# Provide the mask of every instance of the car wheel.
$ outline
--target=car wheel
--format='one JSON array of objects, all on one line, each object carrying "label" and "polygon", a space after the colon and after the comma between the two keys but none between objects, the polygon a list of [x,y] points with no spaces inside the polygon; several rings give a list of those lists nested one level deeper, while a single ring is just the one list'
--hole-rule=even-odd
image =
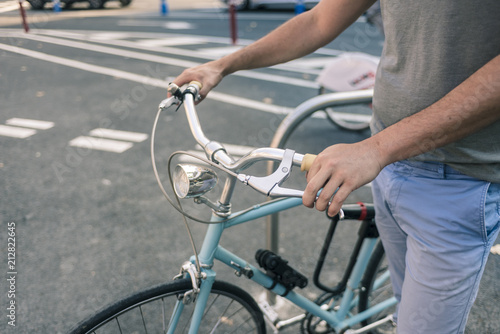
[{"label": "car wheel", "polygon": [[89,0],[89,8],[92,9],[100,9],[104,7],[105,1],[106,0]]},{"label": "car wheel", "polygon": [[39,10],[43,9],[46,2],[45,0],[28,0],[28,1],[30,4],[32,9]]},{"label": "car wheel", "polygon": [[133,1],[131,0],[120,0],[121,6],[124,7],[128,6]]}]

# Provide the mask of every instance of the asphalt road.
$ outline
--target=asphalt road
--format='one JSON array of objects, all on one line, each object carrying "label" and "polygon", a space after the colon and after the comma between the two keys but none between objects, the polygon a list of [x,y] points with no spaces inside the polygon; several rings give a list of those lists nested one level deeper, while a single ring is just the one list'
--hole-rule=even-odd
[{"label": "asphalt road", "polygon": [[[80,7],[60,13],[27,11],[31,29],[29,34],[23,33],[17,11],[0,12],[0,95],[2,110],[0,118],[0,210],[0,249],[8,250],[8,237],[15,234],[15,264],[8,262],[8,252],[1,252],[0,333],[64,333],[74,324],[107,304],[133,292],[170,279],[178,272],[180,264],[192,254],[187,237],[179,216],[162,197],[152,172],[149,150],[150,132],[158,104],[165,96],[165,84],[188,66],[204,62],[257,39],[292,16],[291,12],[251,12],[238,14],[238,46],[231,45],[227,13],[211,3],[205,8],[183,10],[172,3],[172,11],[164,18],[157,9],[136,8],[89,11]],[[320,68],[336,55],[348,51],[359,51],[374,55],[381,54],[381,37],[364,22],[357,22],[337,40],[318,53],[285,67],[258,70],[228,77],[199,108],[201,120],[208,138],[235,145],[242,151],[247,147],[268,146],[275,130],[285,113],[317,93],[314,80]],[[307,274],[312,272],[328,222],[322,214],[302,207],[281,215],[280,250],[295,268]],[[499,255],[491,254],[477,300],[469,320],[468,333],[500,333],[498,299]],[[297,129],[288,146],[298,151],[316,153],[335,142],[354,142],[369,136],[367,132],[351,132],[337,128],[324,118],[311,118]],[[165,176],[167,156],[177,150],[196,150],[182,113],[172,112],[161,117],[157,137],[157,155],[161,173]],[[224,237],[223,244],[252,260],[255,250],[265,246],[265,220],[237,227]],[[355,235],[355,222],[341,225],[332,256],[332,267],[327,269],[327,279],[334,281]],[[235,201],[235,207],[257,204],[263,197],[244,189]],[[263,292],[224,268],[220,278],[244,285],[258,298]],[[371,201],[369,188],[362,188],[351,197],[351,201]],[[9,324],[10,304],[15,301],[15,327]],[[291,186],[304,187],[303,175],[290,180]],[[194,224],[193,228],[198,242],[205,227]],[[311,287],[303,292],[310,297],[318,291]],[[110,136],[104,129],[118,130]],[[256,172],[263,172],[265,166],[257,166]],[[44,121],[30,124],[26,120]]]}]

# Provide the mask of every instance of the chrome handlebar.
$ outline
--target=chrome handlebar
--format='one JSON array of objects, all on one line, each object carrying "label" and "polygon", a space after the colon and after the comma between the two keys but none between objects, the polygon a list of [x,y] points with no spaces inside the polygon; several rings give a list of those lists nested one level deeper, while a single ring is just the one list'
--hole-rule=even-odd
[{"label": "chrome handlebar", "polygon": [[[162,111],[174,105],[184,104],[184,107],[191,132],[196,141],[202,146],[209,160],[218,164],[229,170],[236,172],[240,181],[250,186],[256,190],[271,197],[302,197],[303,191],[293,189],[283,188],[280,186],[289,176],[293,165],[300,166],[305,155],[296,153],[292,150],[286,150],[275,148],[258,148],[253,150],[238,160],[233,159],[226,151],[222,144],[207,138],[203,132],[195,107],[195,101],[198,97],[200,87],[198,83],[190,83],[182,93],[176,84],[170,84],[168,90],[172,96],[162,101],[159,106]],[[273,173],[265,177],[257,177],[238,173],[259,161],[275,161],[280,162],[278,169]]]}]

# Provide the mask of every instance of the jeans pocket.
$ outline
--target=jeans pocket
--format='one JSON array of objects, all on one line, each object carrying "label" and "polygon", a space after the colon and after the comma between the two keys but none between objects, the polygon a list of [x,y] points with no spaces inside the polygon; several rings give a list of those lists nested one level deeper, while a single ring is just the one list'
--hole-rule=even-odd
[{"label": "jeans pocket", "polygon": [[490,183],[485,197],[484,214],[484,225],[486,241],[491,241],[492,234],[497,230],[500,224],[500,183]]}]

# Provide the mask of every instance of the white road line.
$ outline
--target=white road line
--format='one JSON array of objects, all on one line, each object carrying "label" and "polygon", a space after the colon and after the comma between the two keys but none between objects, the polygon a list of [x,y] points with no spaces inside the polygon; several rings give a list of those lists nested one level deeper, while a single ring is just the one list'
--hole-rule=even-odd
[{"label": "white road line", "polygon": [[148,138],[148,134],[133,132],[116,130],[112,129],[98,128],[90,131],[89,135],[96,137],[112,139],[120,140],[124,141],[141,142]]},{"label": "white road line", "polygon": [[311,68],[317,68],[321,69],[331,62],[333,58],[331,57],[314,57],[310,58],[302,58],[291,61],[287,63],[288,65],[293,66],[300,68],[306,69]]},{"label": "white road line", "polygon": [[170,38],[150,39],[144,39],[136,42],[138,45],[150,47],[167,46],[193,45],[203,44],[207,43],[202,39],[194,37],[168,37]]},{"label": "white road line", "polygon": [[[175,58],[153,55],[137,52],[114,48],[87,43],[64,40],[35,34],[23,34],[25,35],[16,34],[16,37],[30,39],[40,42],[45,42],[53,44],[76,48],[119,56],[148,61],[187,68],[193,67],[202,64],[197,62],[183,60]],[[244,77],[271,82],[292,85],[304,88],[318,89],[319,85],[315,82],[308,80],[299,79],[276,75],[253,71],[240,71],[233,74],[232,75]],[[192,50],[191,56],[196,56],[193,52]]]},{"label": "white road line", "polygon": [[121,153],[127,150],[133,146],[133,144],[129,142],[126,142],[108,139],[91,137],[87,136],[80,136],[70,141],[69,145],[75,147],[79,147],[89,149],[98,150],[117,153]]},{"label": "white road line", "polygon": [[[164,53],[186,57],[192,57],[209,60],[217,59],[219,57],[204,53],[203,49],[197,50],[189,50],[165,46],[150,46],[142,44],[142,41],[111,40],[107,37],[110,33],[103,33],[81,34],[66,32],[47,30],[36,30],[37,34],[63,37],[83,41],[88,41],[110,45]],[[271,68],[284,71],[316,75],[320,74],[320,70],[302,67],[297,67],[289,65],[289,63],[285,63],[269,67]],[[169,38],[179,38],[179,35],[169,34],[158,35],[154,33],[122,33],[118,38],[132,38],[136,39],[143,38],[152,39]],[[202,36],[204,37],[187,35],[181,38],[195,38],[202,39],[204,43],[212,43],[229,44],[229,39],[225,38]],[[342,54],[342,52],[329,49],[319,49],[314,53],[335,56]],[[36,39],[30,36],[21,35],[17,32],[14,33],[10,32],[9,36],[15,36],[21,38],[27,38]],[[247,45],[254,41],[246,40],[243,42],[239,42],[240,45]],[[245,71],[237,72],[231,75],[242,75]],[[67,45],[64,41],[58,45]],[[317,83],[314,88],[319,88]],[[301,80],[307,82],[311,83],[311,81]],[[195,65],[200,63],[193,63]]]},{"label": "white road line", "polygon": [[19,9],[19,2],[17,1],[9,1],[9,2],[2,4],[2,6],[0,8],[0,13],[2,13],[17,10]]},{"label": "white road line", "polygon": [[188,22],[182,21],[169,21],[165,22],[159,21],[147,21],[141,20],[143,21],[133,20],[118,20],[118,26],[145,27],[163,27],[167,29],[176,30],[184,30],[195,29],[196,25]]},{"label": "white road line", "polygon": [[223,56],[227,55],[243,48],[243,46],[222,46],[224,47],[203,48],[198,48],[197,51],[204,54],[209,56],[212,58],[219,58]]},{"label": "white road line", "polygon": [[4,136],[16,138],[20,138],[22,139],[27,138],[35,134],[37,131],[33,129],[29,129],[23,128],[4,125],[0,125],[0,136]]},{"label": "white road line", "polygon": [[142,84],[166,88],[169,84],[163,80],[161,80],[145,76],[123,71],[90,64],[74,60],[51,55],[35,51],[25,49],[0,43],[0,49],[24,55],[30,57],[62,65],[79,69],[86,71],[110,76],[129,80],[142,83]]},{"label": "white road line", "polygon": [[[119,70],[113,69],[60,57],[21,48],[0,43],[0,49],[24,55],[30,57],[62,65],[79,69],[86,71],[128,80],[141,83],[147,85],[164,88],[168,88],[168,82],[153,78]],[[276,114],[285,114],[294,109],[286,107],[268,104],[261,102],[222,93],[211,91],[207,98],[223,102]]]},{"label": "white road line", "polygon": [[[3,44],[0,43],[0,49],[25,55],[31,57],[87,71],[100,74],[137,82],[147,85],[164,88],[168,88],[168,82],[162,80],[105,67],[86,63],[43,53]],[[275,114],[284,115],[288,114],[293,108],[269,104],[228,94],[213,91],[208,94],[207,99],[210,99],[239,106],[271,113]],[[267,74],[261,73],[263,78]],[[324,118],[320,113],[318,117]],[[294,79],[288,78],[289,82]]]},{"label": "white road line", "polygon": [[166,29],[175,30],[182,30],[195,29],[196,27],[197,26],[188,22],[180,21],[168,21],[163,24],[163,25]]},{"label": "white road line", "polygon": [[6,121],[7,126],[8,125],[35,129],[42,130],[46,130],[52,128],[55,124],[52,122],[38,120],[19,118],[12,118]]}]

